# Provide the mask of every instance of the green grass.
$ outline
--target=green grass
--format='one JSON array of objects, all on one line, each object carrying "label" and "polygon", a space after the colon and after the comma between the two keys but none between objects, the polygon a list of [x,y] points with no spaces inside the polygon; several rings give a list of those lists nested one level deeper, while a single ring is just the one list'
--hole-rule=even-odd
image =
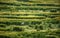
[{"label": "green grass", "polygon": [[0,0],[0,38],[59,38],[60,36],[60,9],[59,0],[34,0],[28,1],[24,0],[18,1],[20,0]]}]

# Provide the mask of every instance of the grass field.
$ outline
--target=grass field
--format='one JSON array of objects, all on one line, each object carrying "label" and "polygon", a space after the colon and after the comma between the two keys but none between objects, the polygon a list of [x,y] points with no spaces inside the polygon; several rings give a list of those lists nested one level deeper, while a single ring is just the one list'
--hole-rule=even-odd
[{"label": "grass field", "polygon": [[0,38],[60,38],[60,7],[59,0],[0,0]]}]

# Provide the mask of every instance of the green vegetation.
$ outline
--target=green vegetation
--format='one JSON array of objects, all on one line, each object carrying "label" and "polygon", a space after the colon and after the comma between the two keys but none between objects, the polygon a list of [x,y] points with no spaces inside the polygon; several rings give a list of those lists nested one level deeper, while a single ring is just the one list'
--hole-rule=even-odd
[{"label": "green vegetation", "polygon": [[60,7],[59,0],[0,0],[0,38],[59,38],[60,36]]}]

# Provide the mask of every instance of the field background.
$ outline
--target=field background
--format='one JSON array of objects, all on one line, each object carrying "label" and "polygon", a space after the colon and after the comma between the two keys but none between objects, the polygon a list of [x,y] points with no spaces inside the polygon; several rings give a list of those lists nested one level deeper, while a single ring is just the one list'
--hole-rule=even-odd
[{"label": "field background", "polygon": [[60,3],[59,2],[60,0],[0,0],[0,38],[59,38],[60,36]]}]

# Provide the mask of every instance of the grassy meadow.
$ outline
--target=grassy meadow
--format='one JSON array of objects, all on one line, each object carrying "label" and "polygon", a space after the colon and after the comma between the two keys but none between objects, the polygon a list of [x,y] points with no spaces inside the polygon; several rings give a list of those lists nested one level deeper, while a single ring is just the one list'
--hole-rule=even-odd
[{"label": "grassy meadow", "polygon": [[59,0],[0,0],[0,38],[59,38],[60,36],[60,7]]}]

